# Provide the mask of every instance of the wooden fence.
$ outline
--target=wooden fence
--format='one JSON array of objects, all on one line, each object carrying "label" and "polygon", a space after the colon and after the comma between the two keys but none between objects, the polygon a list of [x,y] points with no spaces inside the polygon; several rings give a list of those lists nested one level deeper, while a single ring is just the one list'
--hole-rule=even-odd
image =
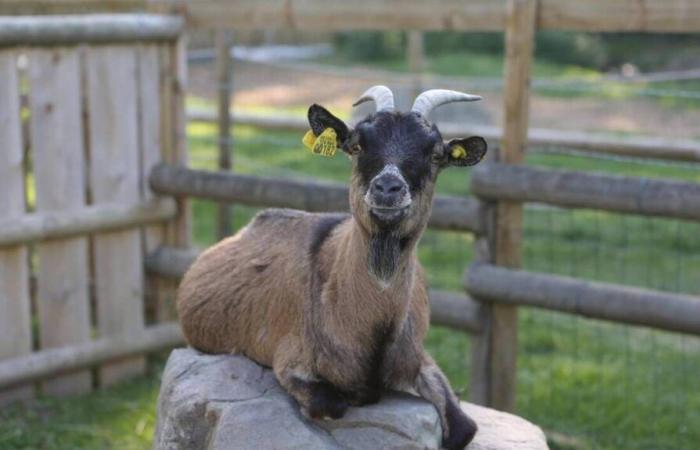
[{"label": "wooden fence", "polygon": [[184,70],[183,20],[173,17],[146,15],[122,15],[118,16],[0,17],[0,208],[3,212],[0,230],[0,385],[13,388],[0,393],[1,400],[24,398],[34,395],[32,381],[43,378],[42,391],[55,395],[90,391],[94,385],[91,367],[98,364],[97,382],[101,387],[144,371],[143,348],[164,347],[180,341],[177,327],[146,328],[145,296],[168,296],[167,284],[159,292],[156,279],[144,279],[143,261],[146,254],[162,245],[187,246],[186,209],[173,198],[156,198],[145,181],[152,166],[163,162],[183,164],[185,156],[183,102]]},{"label": "wooden fence", "polygon": [[[192,260],[185,195],[262,206],[291,206],[313,210],[346,209],[346,192],[343,187],[265,179],[227,173],[209,173],[178,167],[184,163],[184,47],[177,35],[138,38],[159,43],[123,42],[98,46],[77,49],[69,39],[50,50],[34,47],[43,43],[28,35],[0,51],[0,90],[9,100],[0,106],[2,145],[13,150],[2,155],[0,184],[10,194],[0,198],[5,210],[15,214],[0,224],[2,271],[0,275],[1,310],[11,312],[0,317],[0,329],[8,330],[0,348],[0,388],[16,385],[180,342],[178,329],[172,322],[145,328],[142,315],[141,264],[144,260],[149,275],[147,291],[156,294],[159,318],[168,318],[167,303],[173,284]],[[288,28],[315,30],[380,29],[506,30],[504,130],[493,130],[491,138],[501,141],[497,161],[475,169],[470,199],[438,197],[430,226],[475,233],[476,263],[464,275],[468,295],[431,292],[433,322],[473,332],[470,394],[473,401],[512,411],[514,405],[517,350],[517,307],[523,305],[699,335],[698,298],[521,271],[522,204],[530,202],[699,220],[698,185],[536,169],[520,166],[526,146],[536,140],[536,130],[528,131],[529,84],[535,31],[542,28],[594,31],[696,32],[700,29],[700,4],[691,0],[589,0],[585,1],[551,0],[406,1],[398,9],[394,2],[286,1],[255,2],[244,0],[127,0],[104,3],[92,0],[30,1],[3,1],[0,11],[23,12],[42,7],[63,11],[87,5],[98,8],[136,8],[184,15],[188,27],[249,29]],[[29,218],[24,203],[25,170],[20,96],[15,59],[17,51],[26,51],[29,58],[29,124],[36,182],[36,210]],[[33,351],[30,329],[29,280],[26,242],[37,240],[37,300],[40,335],[39,351]],[[74,68],[71,76],[58,71],[35,86],[31,82],[38,57],[55,52],[85,71],[85,86]],[[86,184],[58,205],[43,199],[69,187],[54,177],[82,181],[81,171],[61,165],[71,156],[76,161],[87,146],[91,165]],[[95,271],[98,340],[89,339],[88,270]],[[611,147],[624,154],[644,153],[643,144],[598,142],[577,134],[578,145],[598,149]],[[68,256],[77,289],[57,288],[56,270]],[[56,147],[55,142],[70,142],[58,150],[75,152],[60,159],[36,158],[43,145]],[[137,149],[141,149],[143,161],[132,178],[113,168],[138,162]],[[59,101],[73,101],[67,108],[88,113],[82,121],[73,114],[56,114]],[[683,143],[679,159],[698,161],[697,145]],[[145,67],[160,67],[158,85],[142,73]],[[67,336],[42,331],[54,325],[78,334]],[[116,83],[115,78],[132,79],[123,67],[134,68],[136,82]],[[165,228],[132,228],[167,219]],[[153,199],[153,193],[175,197],[175,203]],[[91,33],[82,28],[80,41],[89,44]],[[68,313],[55,307],[68,302],[76,306]],[[52,57],[44,57],[43,66],[61,65]],[[81,134],[50,135],[77,127]],[[657,141],[654,151],[662,153],[669,143]],[[142,55],[155,47],[157,62]],[[86,256],[88,245],[93,249],[93,267]],[[40,168],[49,160],[55,173]],[[133,359],[124,368],[139,370]],[[160,152],[143,150],[149,143]],[[61,320],[83,321],[63,326]],[[42,120],[52,126],[31,125]],[[134,133],[134,117],[141,125]],[[158,129],[158,138],[146,133]],[[151,102],[143,96],[158,94]],[[145,183],[150,167],[150,187]],[[158,208],[145,207],[153,200]],[[89,197],[80,196],[89,187]]]}]

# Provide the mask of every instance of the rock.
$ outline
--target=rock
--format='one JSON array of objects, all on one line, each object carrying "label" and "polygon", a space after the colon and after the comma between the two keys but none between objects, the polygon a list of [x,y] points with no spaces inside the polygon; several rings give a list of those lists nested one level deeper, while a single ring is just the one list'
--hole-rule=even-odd
[{"label": "rock", "polygon": [[548,449],[546,437],[540,428],[524,419],[517,416],[466,402],[461,402],[462,409],[477,422],[479,428],[475,439],[466,449],[471,450],[539,450]]},{"label": "rock", "polygon": [[[433,406],[422,400],[407,394],[395,393],[387,394],[378,404],[349,409],[345,416],[338,420],[310,421],[302,416],[296,403],[278,384],[272,372],[241,356],[227,355],[206,355],[189,348],[174,350],[168,360],[163,376],[158,402],[158,416],[153,448],[157,450],[207,449],[211,450],[248,449],[371,449],[391,448],[412,449],[439,448],[441,432],[438,416]],[[538,450],[547,448],[544,436],[539,428],[515,416],[464,403],[463,408],[478,422],[480,429],[475,440],[467,449],[473,450]]]}]

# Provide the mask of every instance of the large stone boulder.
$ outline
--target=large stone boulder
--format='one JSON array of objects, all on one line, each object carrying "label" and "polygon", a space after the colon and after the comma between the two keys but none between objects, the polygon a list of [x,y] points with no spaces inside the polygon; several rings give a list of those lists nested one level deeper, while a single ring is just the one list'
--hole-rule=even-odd
[{"label": "large stone boulder", "polygon": [[[441,432],[438,416],[433,406],[418,398],[405,394],[396,393],[388,394],[378,404],[349,409],[343,419],[310,421],[302,416],[297,405],[278,384],[272,372],[241,356],[227,355],[205,355],[191,349],[177,349],[172,352],[165,368],[158,403],[158,419],[153,448],[158,450],[301,449],[434,449],[439,448]],[[464,403],[464,410],[479,423],[479,431],[469,450],[534,450],[547,449],[545,437],[539,428],[516,416]]]}]

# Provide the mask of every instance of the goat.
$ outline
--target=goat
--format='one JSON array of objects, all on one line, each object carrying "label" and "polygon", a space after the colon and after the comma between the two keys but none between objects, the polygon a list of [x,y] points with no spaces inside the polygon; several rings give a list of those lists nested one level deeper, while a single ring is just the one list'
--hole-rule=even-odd
[{"label": "goat", "polygon": [[486,142],[481,136],[443,142],[440,131],[426,119],[432,109],[448,102],[473,101],[481,97],[445,90],[428,90],[417,97],[410,113],[395,112],[392,92],[382,85],[369,88],[355,104],[373,100],[377,109],[352,129],[320,105],[311,105],[307,118],[316,137],[329,128],[335,132],[336,145],[351,158],[350,214],[322,214],[280,209],[262,210],[245,228],[202,253],[184,276],[177,295],[177,308],[184,335],[191,346],[209,353],[237,352],[273,369],[280,384],[297,400],[304,415],[313,418],[340,418],[349,406],[377,402],[384,390],[393,389],[416,393],[436,406],[443,429],[443,446],[449,449],[464,448],[478,430],[474,421],[463,413],[445,375],[422,347],[429,323],[429,305],[424,271],[417,259],[416,247],[429,219],[436,178],[441,169],[450,166],[469,166],[478,163],[486,152]]}]

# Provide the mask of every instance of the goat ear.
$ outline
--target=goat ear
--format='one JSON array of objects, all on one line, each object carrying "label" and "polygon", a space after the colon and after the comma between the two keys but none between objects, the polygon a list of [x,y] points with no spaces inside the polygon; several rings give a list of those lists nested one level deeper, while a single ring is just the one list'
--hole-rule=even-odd
[{"label": "goat ear", "polygon": [[309,107],[308,114],[308,119],[311,129],[316,136],[319,136],[326,128],[332,128],[336,134],[338,142],[338,147],[343,147],[343,144],[347,141],[351,134],[349,129],[346,124],[323,107],[317,104],[314,104]]},{"label": "goat ear", "polygon": [[443,167],[450,166],[472,166],[480,162],[487,152],[487,144],[483,137],[476,136],[460,139],[454,139],[445,144],[445,158],[442,164]]}]

